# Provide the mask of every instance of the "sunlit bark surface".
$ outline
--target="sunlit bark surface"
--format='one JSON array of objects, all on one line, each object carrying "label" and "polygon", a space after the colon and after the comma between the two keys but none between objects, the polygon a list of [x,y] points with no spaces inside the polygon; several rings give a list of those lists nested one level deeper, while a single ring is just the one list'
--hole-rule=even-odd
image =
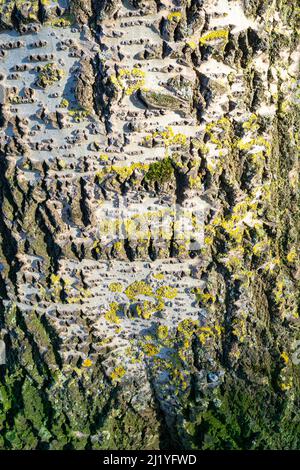
[{"label": "sunlit bark surface", "polygon": [[0,449],[300,449],[299,392],[300,334],[299,329],[299,103],[300,5],[298,0],[68,0],[13,1],[0,1]]}]

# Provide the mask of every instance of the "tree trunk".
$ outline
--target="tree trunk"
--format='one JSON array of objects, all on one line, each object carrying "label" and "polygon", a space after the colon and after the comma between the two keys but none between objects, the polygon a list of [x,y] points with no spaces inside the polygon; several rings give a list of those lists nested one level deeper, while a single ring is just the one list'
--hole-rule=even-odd
[{"label": "tree trunk", "polygon": [[180,0],[73,0],[60,7],[53,1],[13,1],[0,5],[0,167],[0,292],[0,449],[300,449],[299,394],[299,163],[299,2],[284,0]]}]

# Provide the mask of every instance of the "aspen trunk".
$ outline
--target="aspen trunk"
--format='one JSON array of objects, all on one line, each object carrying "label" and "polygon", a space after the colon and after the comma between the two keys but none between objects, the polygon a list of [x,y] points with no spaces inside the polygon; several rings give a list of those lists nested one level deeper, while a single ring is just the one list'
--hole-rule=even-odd
[{"label": "aspen trunk", "polygon": [[300,449],[299,392],[300,335],[299,328],[299,69],[299,1],[280,0],[126,0],[12,1],[0,4],[0,296],[0,449]]}]

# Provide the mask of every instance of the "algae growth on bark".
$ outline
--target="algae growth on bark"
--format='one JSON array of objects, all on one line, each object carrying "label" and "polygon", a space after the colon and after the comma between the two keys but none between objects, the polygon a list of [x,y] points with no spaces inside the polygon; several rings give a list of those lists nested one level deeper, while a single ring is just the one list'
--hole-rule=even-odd
[{"label": "algae growth on bark", "polygon": [[0,0],[0,299],[0,449],[14,449],[300,449],[299,212],[300,81],[299,74],[300,3],[288,0]]}]

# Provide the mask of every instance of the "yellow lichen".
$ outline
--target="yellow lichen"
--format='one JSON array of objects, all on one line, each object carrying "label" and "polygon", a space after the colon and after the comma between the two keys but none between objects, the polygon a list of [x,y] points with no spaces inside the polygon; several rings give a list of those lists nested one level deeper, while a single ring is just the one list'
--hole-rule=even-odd
[{"label": "yellow lichen", "polygon": [[159,351],[159,348],[155,345],[151,343],[147,343],[142,346],[142,347],[144,354],[151,357],[157,355]]},{"label": "yellow lichen", "polygon": [[120,323],[120,319],[117,314],[119,307],[118,303],[114,302],[113,301],[110,305],[110,309],[107,311],[105,313],[104,317],[108,322],[118,324]]},{"label": "yellow lichen", "polygon": [[176,12],[172,12],[168,14],[167,19],[170,21],[174,21],[178,22],[182,17],[182,13],[178,11]]},{"label": "yellow lichen", "polygon": [[178,294],[178,290],[169,286],[162,286],[157,289],[156,294],[157,296],[166,298],[170,299],[174,299],[177,295]]},{"label": "yellow lichen", "polygon": [[121,90],[124,90],[126,95],[132,95],[136,91],[141,88],[145,85],[145,77],[146,73],[142,70],[138,68],[128,69],[120,68],[117,75],[113,75],[110,77],[111,83]]},{"label": "yellow lichen", "polygon": [[148,296],[153,296],[153,291],[150,285],[148,284],[144,281],[136,281],[130,285],[126,288],[125,293],[130,300],[134,300],[137,297],[141,295]]},{"label": "yellow lichen", "polygon": [[228,38],[229,34],[227,30],[217,30],[215,31],[211,31],[202,36],[199,41],[200,41],[200,44],[203,45],[207,44],[209,42],[214,41],[219,39],[228,40]]},{"label": "yellow lichen", "polygon": [[111,372],[110,377],[113,382],[120,382],[124,375],[125,375],[126,371],[124,367],[122,366],[118,366]]},{"label": "yellow lichen", "polygon": [[153,302],[148,301],[144,301],[143,303],[137,305],[136,308],[136,312],[138,315],[138,316],[148,320],[149,319],[150,319],[153,314],[154,313],[158,310],[157,306],[158,305]]},{"label": "yellow lichen", "polygon": [[59,283],[60,279],[60,276],[58,275],[52,274],[51,276],[51,280],[53,284],[55,284]]},{"label": "yellow lichen", "polygon": [[109,290],[112,292],[116,292],[121,293],[123,291],[123,287],[121,283],[117,282],[113,283],[112,282],[109,286]]},{"label": "yellow lichen", "polygon": [[181,133],[175,133],[172,127],[168,126],[162,131],[156,131],[150,135],[145,136],[144,140],[146,144],[147,143],[153,139],[161,139],[166,149],[170,146],[174,145],[182,147],[186,146],[188,142],[187,140],[187,136],[185,134]]},{"label": "yellow lichen", "polygon": [[289,252],[287,256],[287,261],[290,263],[294,263],[296,261],[297,257],[297,253],[295,248],[293,247]]},{"label": "yellow lichen", "polygon": [[157,328],[157,335],[160,340],[163,340],[167,338],[168,336],[168,327],[164,325],[159,325]]},{"label": "yellow lichen", "polygon": [[92,361],[88,358],[84,360],[82,364],[82,366],[88,368],[92,366]]},{"label": "yellow lichen", "polygon": [[288,356],[287,352],[282,352],[280,357],[282,358],[286,365],[287,363],[288,365],[289,360],[289,356]]},{"label": "yellow lichen", "polygon": [[158,280],[163,280],[165,277],[166,276],[162,273],[157,273],[153,275],[154,278]]},{"label": "yellow lichen", "polygon": [[188,40],[186,43],[188,47],[189,46],[192,50],[195,50],[197,46],[196,42],[192,40]]}]

